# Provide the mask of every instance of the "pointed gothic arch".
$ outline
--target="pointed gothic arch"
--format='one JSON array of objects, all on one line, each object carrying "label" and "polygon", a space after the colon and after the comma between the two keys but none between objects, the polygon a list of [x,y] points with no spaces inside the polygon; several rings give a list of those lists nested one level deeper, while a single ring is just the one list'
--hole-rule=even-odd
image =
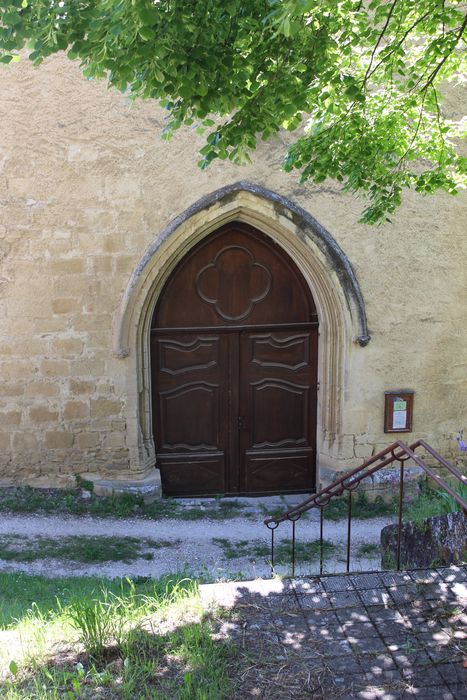
[{"label": "pointed gothic arch", "polygon": [[316,305],[320,329],[318,374],[319,388],[317,420],[317,454],[326,456],[340,430],[342,418],[346,371],[350,351],[353,345],[365,346],[369,341],[364,301],[356,276],[347,257],[332,237],[308,212],[280,195],[247,182],[238,182],[207,195],[178,216],[162,231],[148,248],[132,274],[115,317],[113,347],[114,355],[127,365],[125,375],[127,397],[135,407],[128,419],[127,432],[132,462],[137,470],[146,474],[156,466],[152,425],[150,362],[150,327],[155,306],[170,275],[182,258],[205,237],[223,225],[235,221],[250,224],[271,239],[293,259],[308,285]]}]

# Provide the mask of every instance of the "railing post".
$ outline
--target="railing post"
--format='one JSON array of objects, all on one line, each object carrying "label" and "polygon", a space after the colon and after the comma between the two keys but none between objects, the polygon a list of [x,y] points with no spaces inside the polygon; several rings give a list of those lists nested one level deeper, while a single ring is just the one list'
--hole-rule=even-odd
[{"label": "railing post", "polygon": [[270,521],[267,525],[268,529],[270,529],[271,533],[271,576],[275,575],[274,574],[274,568],[275,562],[274,558],[275,542],[275,530],[278,526],[280,524],[274,521]]},{"label": "railing post", "polygon": [[320,575],[324,574],[323,573],[323,542],[324,520],[324,506],[321,506],[320,509]]},{"label": "railing post", "polygon": [[274,532],[275,528],[272,528],[271,531],[271,576],[275,575],[274,574]]},{"label": "railing post", "polygon": [[399,460],[400,466],[399,501],[398,526],[397,544],[396,565],[397,571],[400,571],[401,549],[402,522],[403,506],[404,480],[404,460]]},{"label": "railing post", "polygon": [[351,534],[352,507],[352,491],[348,490],[348,512],[347,535],[347,549],[346,566],[346,570],[349,574],[350,566],[350,556]]},{"label": "railing post", "polygon": [[292,519],[292,577],[296,576],[295,575],[295,525],[296,521]]}]

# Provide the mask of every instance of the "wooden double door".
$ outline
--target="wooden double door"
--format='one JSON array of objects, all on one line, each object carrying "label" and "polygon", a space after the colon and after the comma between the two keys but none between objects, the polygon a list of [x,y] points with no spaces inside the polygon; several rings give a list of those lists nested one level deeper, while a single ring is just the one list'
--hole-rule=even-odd
[{"label": "wooden double door", "polygon": [[189,254],[176,269],[166,285],[154,314],[151,341],[154,437],[164,494],[181,496],[217,494],[265,494],[306,492],[315,488],[316,392],[318,323],[312,298],[299,272],[291,260],[271,241],[246,224],[230,224],[212,235]]}]

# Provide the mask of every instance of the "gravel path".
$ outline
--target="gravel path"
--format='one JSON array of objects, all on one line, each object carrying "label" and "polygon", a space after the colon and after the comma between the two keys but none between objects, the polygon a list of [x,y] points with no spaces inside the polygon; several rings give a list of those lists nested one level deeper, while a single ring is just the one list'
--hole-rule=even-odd
[{"label": "gravel path", "polygon": [[[39,536],[55,538],[81,535],[131,537],[179,541],[172,546],[154,550],[153,560],[139,559],[129,562],[111,562],[91,565],[65,560],[40,560],[29,563],[6,561],[0,559],[0,572],[18,571],[49,576],[87,575],[108,577],[129,576],[149,576],[156,577],[169,572],[185,571],[194,574],[203,574],[211,580],[220,580],[240,576],[244,579],[268,576],[271,571],[266,557],[253,562],[247,557],[225,559],[222,547],[213,542],[213,538],[221,538],[229,541],[233,546],[242,540],[270,543],[270,534],[262,522],[264,516],[258,514],[257,520],[234,518],[222,521],[203,520],[193,521],[173,519],[150,520],[141,518],[123,519],[88,517],[0,514],[0,535],[21,535],[31,537]],[[352,524],[352,536],[353,570],[366,570],[379,567],[379,559],[357,558],[357,550],[363,544],[379,544],[381,528],[391,522],[391,518],[376,518],[369,520],[354,520]],[[347,521],[330,521],[325,524],[324,537],[338,547],[338,553],[326,561],[326,572],[332,572],[345,569],[343,561],[347,535]],[[313,519],[297,523],[297,541],[304,542],[319,538],[319,524]],[[283,523],[276,531],[276,542],[291,537],[291,523]],[[316,573],[316,564],[299,564],[296,574]],[[286,573],[286,569],[278,566],[277,573]]]}]

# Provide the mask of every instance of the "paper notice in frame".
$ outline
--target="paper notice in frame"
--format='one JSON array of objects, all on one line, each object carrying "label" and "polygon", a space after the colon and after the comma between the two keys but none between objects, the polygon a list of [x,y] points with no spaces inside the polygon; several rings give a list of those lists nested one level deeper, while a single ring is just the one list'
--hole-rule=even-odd
[{"label": "paper notice in frame", "polygon": [[385,391],[384,418],[384,432],[388,433],[407,432],[412,432],[413,408],[414,391],[409,388],[404,390],[391,390]]},{"label": "paper notice in frame", "polygon": [[[392,423],[392,429],[394,430],[401,429],[405,429],[407,426],[407,410],[394,410],[393,414]],[[405,403],[406,402],[400,402]]]}]

